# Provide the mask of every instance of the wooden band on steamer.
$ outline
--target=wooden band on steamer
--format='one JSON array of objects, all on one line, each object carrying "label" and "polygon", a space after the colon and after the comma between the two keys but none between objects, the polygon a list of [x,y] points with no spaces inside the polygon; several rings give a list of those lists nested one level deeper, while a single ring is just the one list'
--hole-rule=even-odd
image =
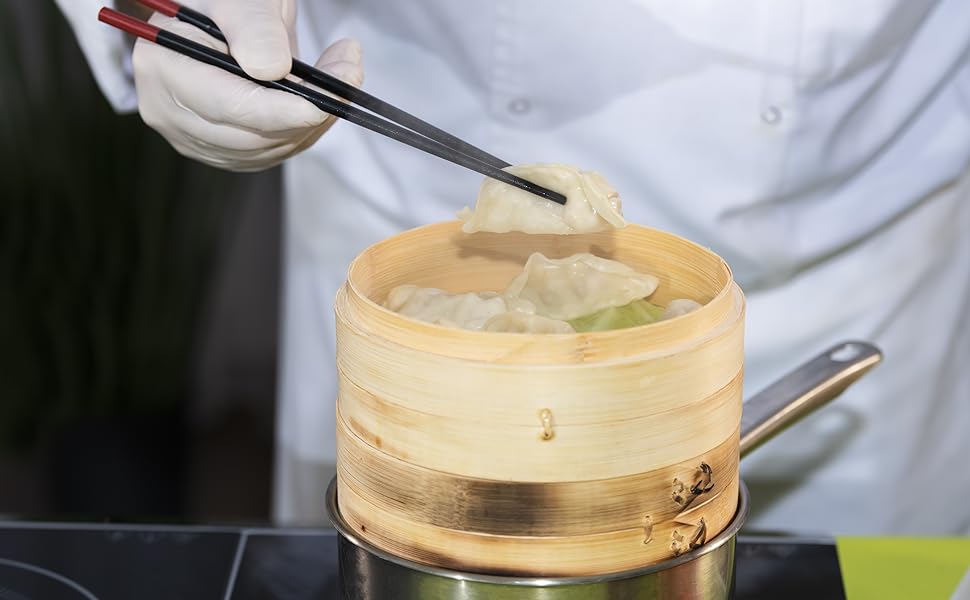
[{"label": "wooden band on steamer", "polygon": [[738,476],[716,496],[669,521],[646,524],[642,527],[592,535],[553,537],[501,536],[454,530],[410,521],[394,511],[388,511],[365,500],[338,476],[338,506],[345,521],[364,539],[390,553],[423,564],[481,573],[533,576],[588,576],[633,569],[664,560],[698,547],[724,529],[734,516],[738,497]]},{"label": "wooden band on steamer", "polygon": [[742,375],[740,371],[728,385],[714,394],[674,410],[617,421],[579,425],[562,425],[559,404],[550,404],[547,423],[535,412],[529,425],[512,425],[475,419],[432,415],[404,408],[369,393],[341,377],[337,404],[348,428],[369,444],[392,456],[429,469],[477,479],[540,482],[569,482],[622,477],[646,472],[698,456],[732,436],[738,427],[742,409]]},{"label": "wooden band on steamer", "polygon": [[[716,447],[690,459],[645,473],[610,479],[551,483],[503,481],[469,478],[425,468],[393,457],[367,443],[349,430],[342,414],[338,413],[337,424],[338,471],[341,489],[350,489],[367,503],[411,521],[444,528],[497,535],[554,536],[586,535],[640,527],[647,515],[654,522],[664,522],[716,496],[738,476],[738,428]],[[724,498],[732,504],[737,498]]]},{"label": "wooden band on steamer", "polygon": [[[533,425],[535,413],[554,404],[560,426],[628,420],[675,409],[708,397],[727,386],[743,368],[743,301],[738,299],[737,314],[688,346],[675,347],[659,353],[630,354],[622,359],[582,364],[562,363],[519,365],[465,359],[431,352],[397,344],[375,333],[362,330],[359,323],[336,311],[337,367],[343,378],[373,395],[418,412],[493,423]],[[523,337],[523,343],[536,336],[507,333]],[[651,337],[654,332],[645,330],[639,337]]]}]

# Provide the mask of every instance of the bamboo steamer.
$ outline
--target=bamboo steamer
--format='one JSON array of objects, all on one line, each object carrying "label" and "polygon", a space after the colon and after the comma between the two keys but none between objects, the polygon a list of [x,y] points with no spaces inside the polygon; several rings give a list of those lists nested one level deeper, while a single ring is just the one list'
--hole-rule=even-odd
[{"label": "bamboo steamer", "polygon": [[[595,575],[639,567],[685,552],[717,534],[734,515],[738,497],[738,436],[742,399],[744,298],[724,261],[708,250],[672,234],[632,225],[618,231],[572,236],[462,233],[456,221],[411,230],[367,248],[353,263],[336,300],[338,392],[338,503],[351,528],[376,547],[416,562],[477,572],[545,576]],[[675,298],[691,298],[705,305],[700,310],[672,320],[627,330],[563,335],[481,333],[437,326],[403,317],[380,306],[391,288],[406,283],[461,292],[504,289],[536,250],[553,259],[584,251],[616,260],[659,278],[660,285],[651,300],[662,305]]]}]

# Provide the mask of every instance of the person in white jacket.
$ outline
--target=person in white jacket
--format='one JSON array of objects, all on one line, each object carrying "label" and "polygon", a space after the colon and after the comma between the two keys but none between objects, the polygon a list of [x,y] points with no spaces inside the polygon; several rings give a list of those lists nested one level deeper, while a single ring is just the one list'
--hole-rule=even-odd
[{"label": "person in white jacket", "polygon": [[[600,171],[621,191],[628,219],[678,233],[714,249],[729,261],[748,297],[745,388],[749,394],[837,340],[869,339],[885,350],[885,363],[840,399],[755,453],[743,467],[757,505],[752,526],[802,532],[947,534],[970,532],[970,316],[970,4],[964,0],[875,0],[864,5],[833,0],[715,2],[500,0],[494,2],[337,0],[185,0],[218,22],[242,68],[256,78],[283,78],[294,54],[356,85],[362,81],[361,48],[366,49],[369,91],[511,162],[565,162]],[[72,24],[103,91],[118,110],[134,110],[185,156],[228,170],[260,170],[284,161],[286,246],[274,515],[280,523],[324,521],[323,492],[334,471],[334,335],[332,299],[350,260],[367,245],[412,226],[451,218],[474,199],[481,177],[344,122],[331,129],[334,119],[296,98],[270,91],[139,40],[130,66],[125,38],[94,20],[100,0],[57,0]],[[155,14],[151,21],[187,37],[223,48],[189,26]]]}]

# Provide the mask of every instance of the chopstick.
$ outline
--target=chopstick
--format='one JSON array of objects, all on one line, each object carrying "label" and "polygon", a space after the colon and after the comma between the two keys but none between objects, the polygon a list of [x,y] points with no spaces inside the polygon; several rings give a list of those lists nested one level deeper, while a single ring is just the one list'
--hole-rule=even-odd
[{"label": "chopstick", "polygon": [[[294,94],[310,102],[323,111],[446,160],[560,204],[566,204],[565,196],[503,170],[497,164],[509,165],[489,155],[489,162],[468,154],[443,142],[379,117],[307,87],[286,79],[275,81],[263,81],[250,77],[231,56],[150,24],[144,21],[105,7],[99,11],[98,20],[114,27],[253,82],[264,87]],[[389,107],[408,116],[425,130],[434,135],[437,128],[427,129],[427,124],[371,96],[382,109]],[[180,6],[176,12],[187,14],[190,9]],[[306,65],[325,78],[336,79]],[[449,135],[453,139],[470,148],[474,147]],[[174,3],[163,3],[170,12]],[[351,86],[344,84],[349,89],[359,91]]]}]

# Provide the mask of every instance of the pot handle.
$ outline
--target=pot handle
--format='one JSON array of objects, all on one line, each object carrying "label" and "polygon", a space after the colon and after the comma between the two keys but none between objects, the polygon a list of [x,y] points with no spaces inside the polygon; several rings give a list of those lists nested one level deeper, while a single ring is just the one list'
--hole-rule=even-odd
[{"label": "pot handle", "polygon": [[741,426],[740,453],[742,457],[805,416],[832,400],[881,361],[883,352],[870,343],[858,341],[846,341],[835,346],[807,362],[744,402]]}]

